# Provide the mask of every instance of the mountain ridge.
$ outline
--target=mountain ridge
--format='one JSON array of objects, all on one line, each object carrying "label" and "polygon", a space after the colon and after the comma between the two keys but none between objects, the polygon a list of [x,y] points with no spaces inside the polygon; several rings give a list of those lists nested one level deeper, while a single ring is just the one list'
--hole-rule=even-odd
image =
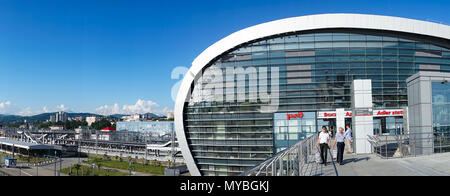
[{"label": "mountain ridge", "polygon": [[[48,120],[49,120],[51,115],[54,115],[58,112],[53,112],[51,113],[43,113],[31,116],[10,115],[8,114],[0,114],[0,123],[15,123],[22,122],[25,120],[29,123],[44,122]],[[67,112],[67,117],[71,118],[80,117],[80,116],[84,118],[93,116],[98,117],[114,118],[119,119],[124,116],[128,116],[128,114],[123,114],[103,115],[92,113],[77,113],[75,112],[71,113]],[[152,113],[145,113],[144,115],[148,114],[152,117],[160,118],[165,116]]]}]

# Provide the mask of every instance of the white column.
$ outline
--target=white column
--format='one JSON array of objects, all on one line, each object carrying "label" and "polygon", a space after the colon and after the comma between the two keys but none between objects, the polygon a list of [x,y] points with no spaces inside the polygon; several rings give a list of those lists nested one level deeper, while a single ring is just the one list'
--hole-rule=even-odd
[{"label": "white column", "polygon": [[345,118],[346,114],[345,109],[341,108],[343,109],[337,109],[336,112],[336,129],[335,127],[336,134],[339,130],[339,128],[343,128],[345,132]]},{"label": "white column", "polygon": [[353,129],[355,138],[356,154],[366,154],[372,152],[372,148],[368,140],[368,135],[373,135],[373,116],[372,89],[372,85],[371,80],[354,80],[352,84],[352,108],[353,112],[352,119]]}]

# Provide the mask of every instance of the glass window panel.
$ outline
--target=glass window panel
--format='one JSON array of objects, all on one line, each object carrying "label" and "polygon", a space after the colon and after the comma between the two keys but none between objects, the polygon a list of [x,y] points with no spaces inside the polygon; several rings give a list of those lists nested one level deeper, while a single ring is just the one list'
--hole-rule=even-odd
[{"label": "glass window panel", "polygon": [[349,42],[333,42],[333,47],[336,48],[341,48],[345,47],[343,48],[347,48],[351,45],[350,44]]},{"label": "glass window panel", "polygon": [[349,35],[334,35],[333,38],[334,41],[348,41],[349,39]]},{"label": "glass window panel", "polygon": [[375,48],[379,48],[383,47],[382,43],[380,42],[367,42],[367,47]]},{"label": "glass window panel", "polygon": [[368,55],[381,55],[382,53],[382,49],[367,49],[366,52]]},{"label": "glass window panel", "polygon": [[350,34],[350,40],[365,41],[366,40],[366,36],[364,35],[362,35]]},{"label": "glass window panel", "polygon": [[267,51],[268,49],[269,48],[265,45],[261,46],[253,46],[252,48],[252,52],[258,52]]},{"label": "glass window panel", "polygon": [[367,41],[382,41],[382,37],[378,36],[367,35],[366,38]]},{"label": "glass window panel", "polygon": [[286,50],[292,50],[299,49],[299,44],[286,44],[285,47]]},{"label": "glass window panel", "polygon": [[309,35],[310,36],[300,36],[299,38],[300,42],[314,42],[315,41],[314,37]]},{"label": "glass window panel", "polygon": [[315,37],[315,41],[332,41],[332,36],[322,36],[316,35]]},{"label": "glass window panel", "polygon": [[366,42],[350,42],[350,47],[366,47]]},{"label": "glass window panel", "polygon": [[300,49],[314,49],[314,43],[301,43],[300,45]]},{"label": "glass window panel", "polygon": [[277,44],[275,45],[270,45],[270,50],[284,50],[284,44]]},{"label": "glass window panel", "polygon": [[285,43],[294,43],[299,42],[299,37],[297,36],[290,36],[285,38]]},{"label": "glass window panel", "polygon": [[392,37],[383,36],[383,41],[390,41],[397,42],[398,40],[398,38]]},{"label": "glass window panel", "polygon": [[398,43],[396,42],[383,42],[383,47],[386,48],[398,48]]},{"label": "glass window panel", "polygon": [[332,42],[318,42],[316,43],[315,44],[315,48],[332,48]]},{"label": "glass window panel", "polygon": [[414,49],[415,47],[415,43],[410,43],[400,42],[399,47],[399,48],[403,48]]}]

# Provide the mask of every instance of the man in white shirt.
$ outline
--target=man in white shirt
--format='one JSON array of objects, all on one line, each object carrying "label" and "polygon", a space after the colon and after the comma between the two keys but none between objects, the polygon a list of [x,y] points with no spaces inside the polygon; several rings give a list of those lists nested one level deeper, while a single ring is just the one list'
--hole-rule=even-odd
[{"label": "man in white shirt", "polygon": [[329,148],[329,146],[331,139],[326,127],[324,127],[326,126],[322,127],[322,131],[319,135],[318,144],[320,148],[320,150],[322,162],[321,164],[327,165],[327,152]]}]

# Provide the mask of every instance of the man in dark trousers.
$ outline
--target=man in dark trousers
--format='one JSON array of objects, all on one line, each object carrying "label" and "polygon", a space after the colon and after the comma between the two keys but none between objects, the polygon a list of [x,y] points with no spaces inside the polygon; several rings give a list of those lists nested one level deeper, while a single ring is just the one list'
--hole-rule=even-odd
[{"label": "man in dark trousers", "polygon": [[318,144],[320,148],[320,150],[322,162],[321,164],[327,165],[327,152],[329,148],[330,140],[330,136],[328,132],[326,126],[322,127],[322,132],[320,132],[318,142]]},{"label": "man in dark trousers", "polygon": [[338,164],[343,165],[343,157],[345,146],[346,134],[344,133],[344,129],[341,127],[336,135],[333,147],[334,148],[335,148],[337,143],[337,163],[340,163]]}]

